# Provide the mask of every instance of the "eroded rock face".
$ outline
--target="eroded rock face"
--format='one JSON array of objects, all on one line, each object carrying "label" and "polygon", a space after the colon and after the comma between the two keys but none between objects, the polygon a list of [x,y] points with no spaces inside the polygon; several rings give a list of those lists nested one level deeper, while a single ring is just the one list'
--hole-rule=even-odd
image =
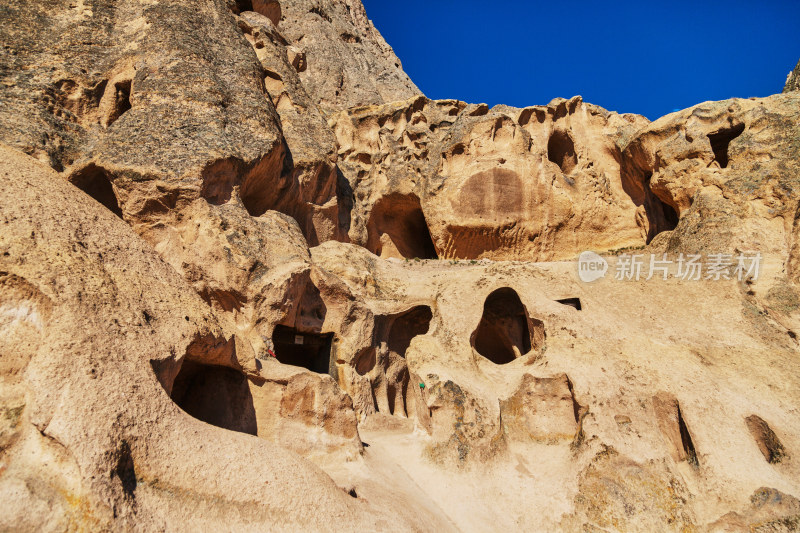
[{"label": "eroded rock face", "polygon": [[[642,116],[611,113],[576,97],[521,109],[428,99],[413,85],[356,0],[223,0],[160,3],[136,2],[8,2],[0,16],[0,121],[0,182],[0,491],[4,529],[337,530],[743,530],[796,524],[798,484],[797,337],[800,328],[797,91],[760,99],[707,102],[648,123]],[[543,262],[572,258],[585,249],[606,252],[622,249],[674,254],[759,251],[765,260],[761,277],[715,283],[577,281],[573,263]]]},{"label": "eroded rock face", "polygon": [[400,61],[369,19],[360,0],[283,0],[281,4],[283,11],[282,27],[288,43],[305,55],[305,66],[300,73],[300,78],[314,102],[327,112],[363,105],[379,104],[405,99],[422,93],[402,70]]},{"label": "eroded rock face", "polygon": [[[259,320],[251,310],[266,300],[273,306],[303,291],[308,279],[307,251],[308,244],[341,237],[333,136],[300,84],[286,44],[268,17],[276,18],[274,2],[236,7],[236,16],[224,2],[215,1],[199,6],[192,2],[155,5],[147,3],[35,6],[17,2],[8,7],[15,24],[3,25],[13,53],[8,52],[3,106],[4,140],[65,172],[65,178],[122,218],[159,251],[209,301],[229,312],[235,308],[237,326],[251,331]],[[249,336],[257,354],[268,332]],[[33,34],[24,38],[12,28],[27,22]],[[286,89],[279,91],[269,82],[284,78]],[[265,272],[279,266],[283,269],[275,277]],[[242,7],[266,13],[241,11]],[[81,44],[72,41],[85,34]]]},{"label": "eroded rock face", "polygon": [[695,518],[686,504],[690,493],[678,476],[663,465],[655,463],[641,464],[621,455],[613,448],[607,448],[599,452],[580,476],[579,494],[576,498],[576,514],[565,517],[561,525],[562,529],[574,531],[591,528],[613,528],[621,530],[642,531],[665,528],[671,532],[694,528]]},{"label": "eroded rock face", "polygon": [[[659,238],[668,251],[692,251],[716,247],[743,248],[758,239],[762,252],[786,253],[784,229],[773,226],[776,219],[793,220],[797,202],[786,194],[795,187],[794,163],[789,155],[794,150],[793,143],[797,136],[797,97],[791,94],[748,100],[737,99],[706,103],[663,117],[640,131],[624,149],[625,183],[637,204],[644,206],[650,239],[666,229],[675,229]],[[680,217],[680,222],[662,217],[665,207]]]},{"label": "eroded rock face", "polygon": [[800,500],[773,488],[761,487],[753,492],[746,508],[739,512],[730,512],[708,526],[710,532],[741,532],[757,530],[791,531],[800,525]]},{"label": "eroded rock face", "polygon": [[538,378],[526,373],[516,393],[500,404],[501,417],[506,428],[506,433],[516,439],[528,439],[541,442],[555,442],[566,439],[572,441],[578,434],[582,409],[573,395],[571,382],[565,374],[550,378]]},{"label": "eroded rock face", "polygon": [[[642,225],[647,228],[653,251],[673,254],[759,252],[767,261],[758,287],[751,288],[751,300],[767,306],[774,319],[793,332],[799,327],[795,288],[798,278],[798,205],[796,191],[798,186],[797,143],[798,136],[798,93],[791,92],[762,99],[709,102],[661,118],[640,131],[623,150],[623,177],[635,200],[643,208]],[[662,215],[665,209],[680,218],[666,225]]]},{"label": "eroded rock face", "polygon": [[[222,338],[223,333],[206,304],[175,271],[119,219],[45,167],[21,153],[2,147],[0,151],[0,225],[0,278],[2,285],[0,336],[3,366],[1,391],[3,411],[0,489],[4,499],[3,527],[10,529],[80,529],[187,528],[183,515],[171,511],[179,499],[190,511],[192,528],[252,527],[255,523],[267,528],[314,523],[311,509],[322,502],[344,512],[365,506],[338,489],[324,474],[283,449],[234,431],[223,431],[193,418],[170,400],[154,369],[176,394],[168,368],[179,367],[185,359],[220,365],[220,349],[199,350],[201,338]],[[231,384],[227,394],[246,392],[244,375],[228,367],[223,378],[206,375],[201,381],[217,380],[213,390],[220,394],[219,379]],[[315,479],[301,491],[287,478],[277,474],[287,468]],[[358,511],[352,527],[376,527],[376,523]],[[246,433],[248,420],[236,412],[227,417]],[[189,411],[211,407],[200,394]],[[293,495],[318,493],[306,506]],[[272,508],[290,508],[296,511],[276,517]],[[221,511],[213,502],[224,499],[228,511]],[[236,460],[218,461],[233,451]],[[314,527],[327,528],[322,519]]]},{"label": "eroded rock face", "polygon": [[356,196],[349,238],[382,256],[545,260],[572,257],[589,246],[604,250],[640,245],[646,237],[637,225],[637,207],[621,180],[619,141],[627,139],[647,122],[642,116],[614,114],[576,99],[554,101],[547,106],[518,109],[501,106],[491,109],[455,101],[430,101],[420,97],[401,103],[353,109],[334,116],[330,121],[339,141],[340,166]]},{"label": "eroded rock face", "polygon": [[794,71],[790,72],[787,78],[783,91],[784,93],[789,91],[800,90],[800,60],[797,66],[795,66]]}]

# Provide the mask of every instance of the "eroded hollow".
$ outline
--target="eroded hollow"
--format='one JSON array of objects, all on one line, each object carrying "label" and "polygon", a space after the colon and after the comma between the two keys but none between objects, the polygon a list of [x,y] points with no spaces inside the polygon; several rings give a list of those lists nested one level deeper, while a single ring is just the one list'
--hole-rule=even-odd
[{"label": "eroded hollow", "polygon": [[648,229],[646,239],[646,244],[650,244],[655,237],[660,233],[664,231],[671,231],[675,229],[679,221],[679,216],[675,208],[665,202],[650,190],[650,181],[652,177],[652,172],[647,172],[644,178],[646,194],[644,200],[645,211],[648,221]]},{"label": "eroded hollow", "polygon": [[281,363],[305,368],[317,373],[335,375],[331,368],[334,364],[331,353],[333,334],[320,334],[303,332],[294,328],[281,325],[276,325],[272,338],[274,346],[276,359]]},{"label": "eroded hollow", "polygon": [[721,168],[727,168],[729,161],[728,150],[730,142],[737,137],[744,131],[745,126],[743,123],[721,129],[716,132],[707,135],[716,159]]},{"label": "eroded hollow", "polygon": [[568,132],[561,130],[554,130],[551,134],[547,145],[548,159],[559,166],[563,173],[568,174],[577,166],[578,160],[575,151],[574,143]]},{"label": "eroded hollow", "polygon": [[581,302],[579,298],[566,298],[562,299],[556,300],[560,304],[572,307],[580,311],[582,308]]},{"label": "eroded hollow", "polygon": [[429,329],[432,316],[432,312],[430,307],[426,305],[419,305],[393,318],[390,323],[387,338],[387,346],[389,350],[401,356],[404,356],[413,338],[419,335],[423,335],[427,333]]},{"label": "eroded hollow", "polygon": [[358,374],[368,376],[375,410],[379,412],[402,417],[415,417],[426,410],[420,391],[410,384],[413,376],[408,367],[405,357],[412,340],[417,336],[428,333],[433,315],[431,308],[426,305],[419,305],[399,313],[376,316],[372,342],[372,346],[361,351],[356,359],[355,367]]},{"label": "eroded hollow", "polygon": [[382,198],[376,202],[371,212],[367,228],[368,232],[367,248],[372,252],[382,257],[388,257],[430,259],[436,259],[437,255],[419,199],[416,195],[391,194]]},{"label": "eroded hollow", "polygon": [[238,371],[227,367],[201,364],[191,361],[184,361],[173,383],[171,397],[178,406],[191,416],[210,424],[224,429],[256,435],[257,429],[253,400],[246,376]]},{"label": "eroded hollow", "polygon": [[756,415],[751,415],[745,419],[748,429],[755,440],[760,450],[767,462],[774,464],[780,463],[785,456],[785,450],[782,444],[776,435],[765,421]]},{"label": "eroded hollow", "polygon": [[109,176],[105,169],[94,164],[90,164],[69,177],[70,182],[93,198],[119,217],[122,218],[122,212]]},{"label": "eroded hollow", "polygon": [[679,212],[676,206],[666,202],[651,190],[651,182],[653,171],[641,146],[634,144],[633,147],[620,154],[621,162],[621,181],[623,189],[637,207],[636,221],[643,232],[647,245],[661,232],[674,230],[679,223]]},{"label": "eroded hollow", "polygon": [[543,325],[538,321],[533,321],[529,316],[517,293],[513,289],[507,287],[494,290],[487,298],[484,304],[484,311],[478,326],[471,336],[471,344],[478,353],[496,364],[506,364],[527,353],[537,344],[537,337],[543,334]]},{"label": "eroded hollow", "polygon": [[664,392],[660,392],[653,397],[653,403],[657,423],[662,433],[670,442],[673,456],[676,461],[686,461],[695,468],[700,465],[691,434],[684,419],[678,400],[671,394]]},{"label": "eroded hollow", "polygon": [[696,451],[690,434],[681,412],[679,405],[677,410],[679,428],[682,446],[687,462],[693,466],[698,467],[699,463]]},{"label": "eroded hollow", "polygon": [[122,442],[116,453],[116,465],[112,472],[112,476],[116,477],[122,486],[123,492],[127,497],[131,498],[135,497],[137,482],[134,463],[130,447],[127,441]]},{"label": "eroded hollow", "polygon": [[132,80],[122,80],[114,84],[114,92],[112,105],[106,118],[106,125],[110,126],[117,120],[127,111],[131,109],[130,97],[132,84]]}]

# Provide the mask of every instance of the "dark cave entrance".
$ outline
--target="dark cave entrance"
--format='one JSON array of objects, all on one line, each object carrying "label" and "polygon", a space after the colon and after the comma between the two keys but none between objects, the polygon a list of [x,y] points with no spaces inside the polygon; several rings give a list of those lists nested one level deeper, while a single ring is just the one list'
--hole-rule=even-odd
[{"label": "dark cave entrance", "polygon": [[645,173],[644,182],[646,194],[644,201],[645,210],[649,223],[649,227],[648,234],[646,238],[646,244],[650,244],[656,235],[664,231],[672,231],[677,227],[679,220],[679,215],[675,208],[658,197],[650,188],[650,181],[652,177],[652,172]]},{"label": "dark cave entrance", "polygon": [[741,134],[745,127],[743,123],[737,125],[721,129],[716,132],[707,135],[716,159],[721,168],[727,168],[729,161],[728,150],[730,142]]},{"label": "dark cave entrance", "polygon": [[91,164],[80,170],[70,177],[69,181],[84,192],[103,205],[117,216],[122,218],[122,211],[120,207],[110,179],[107,172],[103,168]]},{"label": "dark cave entrance", "polygon": [[572,307],[578,311],[582,310],[582,306],[581,302],[579,298],[575,297],[576,298],[567,298],[556,300],[560,304]]},{"label": "dark cave entrance", "polygon": [[479,323],[471,338],[471,344],[478,353],[496,364],[505,364],[530,351],[533,343],[532,330],[532,322],[516,291],[508,287],[495,290],[489,295],[485,301],[483,314]]},{"label": "dark cave entrance", "polygon": [[577,165],[578,161],[574,146],[574,142],[567,131],[556,130],[551,133],[547,147],[548,159],[559,166],[564,174],[569,174]]},{"label": "dark cave entrance", "polygon": [[106,126],[110,126],[126,112],[132,108],[130,101],[130,97],[132,85],[132,80],[124,80],[117,82],[114,86],[114,100],[113,105],[106,119]]},{"label": "dark cave entrance", "polygon": [[401,356],[404,356],[413,338],[419,335],[423,335],[428,332],[432,318],[432,312],[430,307],[426,305],[422,305],[413,308],[394,318],[390,324],[387,340],[387,346],[389,350]]},{"label": "dark cave entrance", "polygon": [[332,359],[331,354],[333,334],[318,334],[302,332],[296,329],[281,325],[277,325],[274,330],[272,338],[275,350],[276,359],[281,363],[305,368],[317,373],[335,375],[332,371]]},{"label": "dark cave entrance", "polygon": [[253,401],[246,376],[239,371],[226,367],[196,363],[191,361],[184,361],[173,384],[171,398],[180,408],[193,417],[210,424],[224,429],[256,435],[257,427]]},{"label": "dark cave entrance", "polygon": [[419,199],[416,195],[391,194],[378,200],[372,210],[368,226],[368,239],[367,248],[372,252],[382,257],[401,257],[409,259],[434,259],[438,257]]}]

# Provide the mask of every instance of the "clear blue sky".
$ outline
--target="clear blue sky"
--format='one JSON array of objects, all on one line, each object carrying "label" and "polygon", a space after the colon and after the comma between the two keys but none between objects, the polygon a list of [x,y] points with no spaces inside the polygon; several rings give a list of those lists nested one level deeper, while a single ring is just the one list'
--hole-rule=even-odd
[{"label": "clear blue sky", "polygon": [[570,2],[443,0],[363,0],[369,16],[402,61],[404,70],[430,99],[454,98],[472,103],[505,104],[521,107],[549,102],[552,98],[582,95],[585,100],[614,111],[640,113],[652,119],[706,100],[769,95],[782,91],[786,76],[800,58],[800,0],[724,1],[620,1],[602,0]]}]

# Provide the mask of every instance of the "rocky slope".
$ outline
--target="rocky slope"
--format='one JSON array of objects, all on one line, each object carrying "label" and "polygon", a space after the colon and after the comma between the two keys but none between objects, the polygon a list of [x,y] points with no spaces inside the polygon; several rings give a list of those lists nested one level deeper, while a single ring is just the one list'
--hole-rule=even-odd
[{"label": "rocky slope", "polygon": [[[794,531],[800,527],[798,335],[800,331],[800,182],[800,91],[762,98],[706,102],[653,121],[605,110],[575,97],[521,109],[425,98],[414,85],[357,0],[60,1],[34,3],[11,0],[0,6],[0,383],[0,525],[12,530],[537,531]],[[730,254],[717,279],[678,279],[677,272],[631,280],[617,275],[631,258],[623,252],[660,257]],[[591,284],[580,281],[574,260],[586,249],[605,255],[609,275]],[[761,253],[759,273],[735,271],[736,255]]]}]

